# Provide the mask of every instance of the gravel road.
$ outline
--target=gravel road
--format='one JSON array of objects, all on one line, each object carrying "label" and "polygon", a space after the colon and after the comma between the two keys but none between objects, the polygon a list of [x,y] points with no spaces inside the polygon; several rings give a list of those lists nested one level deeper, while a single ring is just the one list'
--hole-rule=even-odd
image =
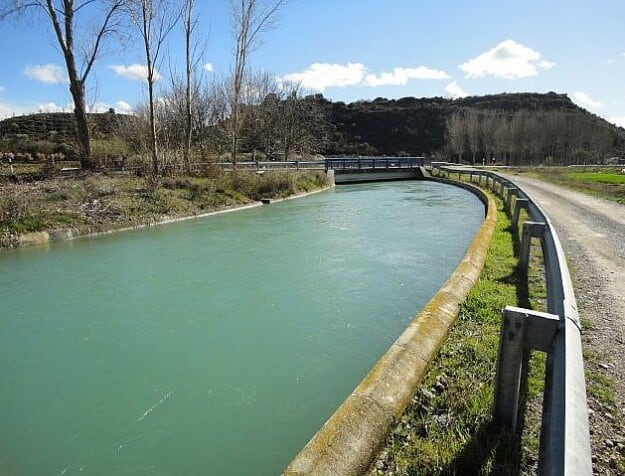
[{"label": "gravel road", "polygon": [[589,395],[591,441],[595,474],[608,475],[622,474],[625,462],[625,377],[625,206],[599,199],[551,184],[517,175],[507,177],[523,188],[544,210],[554,225],[564,248],[571,270],[580,317],[591,323],[582,333],[588,388],[590,382],[589,373],[606,376],[614,381],[615,404],[607,404]]}]

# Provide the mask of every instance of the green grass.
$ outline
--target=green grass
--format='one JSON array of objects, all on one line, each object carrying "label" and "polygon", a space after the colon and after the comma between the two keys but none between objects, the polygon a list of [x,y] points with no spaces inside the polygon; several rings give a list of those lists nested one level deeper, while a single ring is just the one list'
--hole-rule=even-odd
[{"label": "green grass", "polygon": [[625,185],[625,174],[612,172],[602,172],[598,171],[596,172],[575,172],[567,174],[567,178],[576,182],[583,183],[618,184]]},{"label": "green grass", "polygon": [[519,169],[519,172],[540,179],[573,189],[577,191],[620,203],[625,205],[625,174],[620,173],[621,168],[609,169],[601,169],[590,167],[580,170],[580,168],[556,167],[541,167],[537,168],[527,168]]},{"label": "green grass", "polygon": [[616,405],[615,386],[615,381],[601,372],[590,370],[586,370],[586,378],[588,385],[588,394],[596,398],[598,401],[604,405]]},{"label": "green grass", "polygon": [[[510,232],[510,221],[500,208],[498,212],[498,224],[482,275],[463,305],[458,319],[447,341],[441,349],[420,389],[398,425],[389,438],[381,461],[370,471],[370,475],[391,473],[396,475],[501,474],[514,474],[518,467],[530,465],[533,455],[524,455],[523,447],[531,453],[537,453],[538,437],[535,427],[531,433],[524,430],[520,446],[519,436],[501,432],[491,422],[495,374],[502,309],[507,305],[529,306],[529,294],[517,267],[517,259],[514,254],[515,239]],[[544,356],[537,354],[531,359],[527,379],[527,400],[530,401],[542,392]]]}]

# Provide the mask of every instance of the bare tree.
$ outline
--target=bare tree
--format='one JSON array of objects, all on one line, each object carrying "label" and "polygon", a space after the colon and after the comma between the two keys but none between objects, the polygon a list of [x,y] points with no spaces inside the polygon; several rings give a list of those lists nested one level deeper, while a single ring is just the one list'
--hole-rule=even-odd
[{"label": "bare tree", "polygon": [[465,113],[466,131],[468,144],[471,150],[472,156],[472,165],[476,165],[476,155],[483,149],[484,141],[483,134],[484,136],[484,129],[483,124],[484,120],[482,114],[475,110],[469,110]]},{"label": "bare tree", "polygon": [[270,2],[262,0],[230,0],[235,40],[235,59],[232,83],[231,100],[232,115],[231,120],[231,155],[234,167],[236,165],[238,146],[240,119],[240,101],[245,79],[248,57],[253,48],[258,45],[260,34],[273,27],[276,15],[280,8],[288,0],[274,0]]},{"label": "bare tree", "polygon": [[457,153],[459,162],[462,162],[462,157],[467,139],[467,128],[464,116],[459,111],[451,115],[447,120],[446,128],[448,144],[453,153]]},{"label": "bare tree", "polygon": [[200,88],[193,88],[192,83],[197,83],[196,73],[197,69],[199,56],[195,47],[192,43],[194,33],[197,26],[197,19],[194,15],[195,0],[185,0],[184,11],[185,56],[185,77],[186,81],[185,94],[185,145],[183,155],[183,160],[185,173],[189,174],[191,172],[190,161],[193,124],[193,112],[192,107],[193,102],[192,93]]},{"label": "bare tree", "polygon": [[251,149],[255,158],[257,150],[263,152],[267,158],[276,159],[280,154],[286,161],[294,154],[306,154],[325,143],[327,136],[324,132],[327,127],[327,119],[323,113],[323,109],[314,96],[304,98],[301,94],[301,86],[297,83],[277,81],[274,75],[265,72],[249,75],[241,99],[240,135],[241,149]]},{"label": "bare tree", "polygon": [[[14,16],[26,16],[29,11],[38,10],[46,16],[53,28],[57,40],[64,58],[69,80],[69,87],[74,105],[74,111],[77,127],[77,138],[81,151],[81,163],[84,168],[92,168],[90,136],[85,95],[85,85],[94,64],[101,50],[105,38],[118,29],[119,25],[118,20],[125,0],[6,0],[10,5],[0,8],[0,20]],[[77,19],[88,14],[91,21],[95,20],[97,25],[94,34],[79,36],[85,40],[78,46],[75,41],[77,30]]]},{"label": "bare tree", "polygon": [[159,77],[158,68],[162,60],[161,54],[167,37],[174,28],[180,18],[182,11],[178,2],[174,0],[128,0],[129,12],[142,40],[145,54],[146,66],[146,76],[148,91],[148,100],[150,135],[150,150],[153,174],[158,175],[158,150],[155,109],[154,86]]}]

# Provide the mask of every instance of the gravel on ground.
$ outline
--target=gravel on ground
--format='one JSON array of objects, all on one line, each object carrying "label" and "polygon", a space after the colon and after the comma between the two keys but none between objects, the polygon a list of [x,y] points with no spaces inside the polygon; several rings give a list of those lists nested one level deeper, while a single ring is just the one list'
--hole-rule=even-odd
[{"label": "gravel on ground", "polygon": [[[524,189],[543,209],[556,229],[565,251],[573,279],[579,313],[585,327],[582,332],[589,412],[589,416],[594,472],[601,475],[611,475],[624,474],[625,468],[625,345],[625,206],[580,193],[551,184],[519,175],[509,175],[508,178]],[[589,387],[602,382],[607,388],[607,398],[588,391]]]}]

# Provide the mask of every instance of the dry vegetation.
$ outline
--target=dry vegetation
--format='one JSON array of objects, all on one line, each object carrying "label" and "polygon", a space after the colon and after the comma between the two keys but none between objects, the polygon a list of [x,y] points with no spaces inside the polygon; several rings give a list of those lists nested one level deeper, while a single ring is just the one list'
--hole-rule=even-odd
[{"label": "dry vegetation", "polygon": [[93,232],[156,222],[166,217],[192,216],[263,199],[282,197],[323,187],[325,178],[321,172],[270,172],[260,175],[253,172],[239,171],[234,173],[214,171],[211,176],[160,178],[143,178],[126,175],[90,175],[68,178],[56,178],[22,183],[6,180],[0,182],[0,247],[14,246],[20,233],[73,228]]}]

